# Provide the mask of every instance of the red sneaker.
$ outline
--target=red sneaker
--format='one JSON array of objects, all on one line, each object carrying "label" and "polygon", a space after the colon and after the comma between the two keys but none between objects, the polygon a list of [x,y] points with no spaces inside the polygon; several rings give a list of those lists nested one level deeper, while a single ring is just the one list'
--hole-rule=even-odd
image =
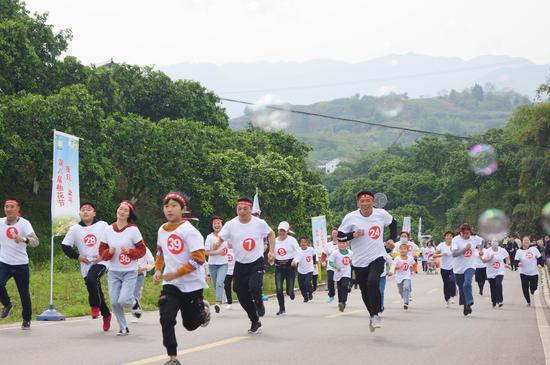
[{"label": "red sneaker", "polygon": [[100,308],[98,307],[92,307],[91,309],[91,313],[92,319],[95,319],[99,317],[100,313]]},{"label": "red sneaker", "polygon": [[103,318],[103,330],[105,331],[109,331],[110,327],[111,317],[112,317],[110,313],[108,316],[104,317]]}]

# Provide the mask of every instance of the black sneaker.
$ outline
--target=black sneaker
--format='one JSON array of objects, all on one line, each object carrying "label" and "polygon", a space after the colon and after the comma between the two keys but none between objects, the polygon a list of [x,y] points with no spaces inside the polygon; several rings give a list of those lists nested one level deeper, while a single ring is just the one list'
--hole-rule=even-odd
[{"label": "black sneaker", "polygon": [[500,309],[503,305],[503,303],[499,303],[498,306]]},{"label": "black sneaker", "polygon": [[406,304],[404,304],[403,308],[405,309],[403,310],[408,310],[408,305]]},{"label": "black sneaker", "polygon": [[309,299],[307,296],[306,298],[304,298],[303,302],[306,303],[310,300]]},{"label": "black sneaker", "polygon": [[168,361],[163,364],[165,365],[181,365],[181,364],[178,359],[172,359],[168,360]]},{"label": "black sneaker", "polygon": [[251,328],[248,331],[249,334],[258,334],[262,333],[262,325],[260,321],[258,321],[251,324]]},{"label": "black sneaker", "polygon": [[30,321],[25,321],[25,319],[22,323],[21,328],[23,330],[30,330]]},{"label": "black sneaker", "polygon": [[0,319],[2,319],[7,318],[10,313],[13,306],[12,304],[9,304],[3,308],[1,313],[0,315]]},{"label": "black sneaker", "polygon": [[128,336],[130,333],[129,329],[127,328],[124,330],[120,330],[117,334],[117,336]]},{"label": "black sneaker", "polygon": [[344,312],[345,307],[343,303],[339,303],[338,306],[340,312]]},{"label": "black sneaker", "polygon": [[464,317],[465,315],[466,317],[469,313],[468,310],[468,306],[466,305],[464,305],[463,310]]},{"label": "black sneaker", "polygon": [[215,304],[214,308],[216,313],[220,313],[220,308],[218,304]]},{"label": "black sneaker", "polygon": [[294,291],[292,291],[289,296],[290,299],[293,300],[295,299],[295,295]]},{"label": "black sneaker", "polygon": [[280,315],[282,315],[286,313],[284,309],[281,309],[275,314],[279,316]]},{"label": "black sneaker", "polygon": [[263,302],[261,299],[258,301],[256,301],[256,305],[257,313],[259,317],[263,317],[265,314],[265,307]]},{"label": "black sneaker", "polygon": [[313,300],[313,295],[311,292],[309,295],[309,300]]},{"label": "black sneaker", "polygon": [[201,325],[201,327],[207,327],[209,324],[211,317],[209,303],[207,300],[203,300],[203,306],[204,310],[203,315],[203,322]]}]

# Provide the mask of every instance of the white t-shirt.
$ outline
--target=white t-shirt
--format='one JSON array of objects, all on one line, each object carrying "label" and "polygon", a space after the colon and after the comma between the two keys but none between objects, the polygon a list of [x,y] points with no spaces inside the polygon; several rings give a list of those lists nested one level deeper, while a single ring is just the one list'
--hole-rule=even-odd
[{"label": "white t-shirt", "polygon": [[314,276],[318,275],[318,262],[317,253],[315,249],[314,250],[313,256],[314,260],[313,269],[313,274]]},{"label": "white t-shirt", "polygon": [[239,218],[236,217],[226,223],[218,235],[224,240],[231,243],[233,249],[236,262],[245,264],[254,262],[263,256],[264,248],[264,238],[269,235],[272,230],[266,222],[259,218],[252,216],[250,221],[245,224],[239,222]]},{"label": "white t-shirt", "polygon": [[143,238],[137,226],[132,224],[128,225],[121,230],[116,227],[116,222],[111,225],[107,226],[100,241],[102,243],[106,243],[111,248],[116,248],[113,256],[109,262],[109,271],[120,271],[124,272],[131,271],[137,271],[138,265],[137,260],[133,260],[128,255],[121,253],[122,248],[134,249],[137,243],[143,243]]},{"label": "white t-shirt", "polygon": [[301,249],[298,244],[297,240],[291,236],[287,236],[285,240],[280,240],[279,236],[276,238],[275,242],[274,251],[276,261],[281,261],[292,260],[298,254]]},{"label": "white t-shirt", "polygon": [[425,246],[423,256],[424,254],[424,260],[427,261],[429,260],[431,256],[435,253],[435,248],[433,247],[426,247]]},{"label": "white t-shirt", "polygon": [[453,258],[453,270],[455,274],[463,274],[466,270],[471,268],[474,269],[476,268],[476,264],[479,259],[479,253],[477,248],[481,245],[482,241],[476,236],[470,236],[469,240],[464,240],[460,235],[453,237],[451,245],[451,250],[463,250],[468,243],[471,247],[459,256]]},{"label": "white t-shirt", "polygon": [[22,265],[30,263],[28,257],[26,250],[28,245],[24,242],[16,243],[15,238],[18,233],[21,237],[25,238],[29,235],[34,232],[33,228],[30,222],[24,218],[20,217],[14,225],[7,225],[7,220],[5,217],[0,219],[0,262],[10,265]]},{"label": "white t-shirt", "polygon": [[395,280],[397,284],[401,283],[404,279],[411,279],[411,275],[413,264],[415,263],[415,259],[408,255],[406,259],[401,258],[401,256],[399,256],[394,259],[394,264],[396,265],[395,270]]},{"label": "white t-shirt", "polygon": [[440,268],[446,270],[452,270],[453,268],[453,258],[452,254],[451,247],[446,244],[445,242],[441,242],[437,247],[437,249],[442,255],[440,258]]},{"label": "white t-shirt", "polygon": [[483,257],[485,259],[491,259],[487,264],[487,278],[494,278],[498,275],[504,275],[505,269],[505,259],[509,257],[508,253],[503,247],[498,247],[496,252],[491,248],[485,249]]},{"label": "white t-shirt", "polygon": [[293,261],[298,263],[297,271],[301,274],[313,273],[313,263],[314,249],[311,247],[307,247],[305,250],[301,249],[295,257]]},{"label": "white t-shirt", "polygon": [[[160,248],[164,257],[164,262],[165,266],[163,274],[171,272],[176,272],[185,265],[190,262],[192,252],[205,249],[203,236],[200,233],[189,221],[185,221],[174,230],[168,231],[164,229],[165,225],[161,226],[158,231],[158,239],[157,244]],[[163,285],[168,284],[177,287],[180,291],[185,293],[203,289],[208,287],[205,280],[205,273],[204,264],[195,270],[185,275],[176,278],[170,281],[164,280]]]},{"label": "white t-shirt", "polygon": [[234,269],[235,264],[234,253],[232,249],[228,248],[227,256],[228,266],[227,275],[233,275]]},{"label": "white t-shirt", "polygon": [[519,268],[519,273],[530,276],[538,275],[537,260],[541,255],[537,248],[533,247],[530,247],[526,250],[522,249],[516,250],[515,260],[519,261],[522,264]]},{"label": "white t-shirt", "polygon": [[[89,226],[84,226],[79,224],[75,224],[70,227],[62,242],[63,245],[72,247],[76,246],[77,249],[80,255],[84,255],[89,261],[93,261],[98,254],[99,256],[99,249],[100,239],[108,225],[105,221],[98,221]],[[86,277],[91,264],[80,263],[82,277]],[[104,261],[101,261],[97,263],[108,267],[108,262]]]},{"label": "white t-shirt", "polygon": [[387,276],[387,272],[390,270],[392,263],[393,265],[393,260],[390,254],[386,253],[385,257],[384,257],[386,261],[384,270],[383,271],[380,277],[385,277]]},{"label": "white t-shirt", "polygon": [[[215,265],[223,265],[228,263],[227,258],[228,248],[228,244],[224,241],[217,250],[221,250],[220,254],[216,255],[208,256],[208,264]],[[217,237],[212,231],[207,237],[205,241],[205,248],[207,251],[212,250],[212,246],[216,243]]]},{"label": "white t-shirt", "polygon": [[[337,250],[337,244],[336,244],[332,241],[330,242],[328,242],[323,249],[323,252],[327,258],[328,261],[328,259],[335,250]],[[334,269],[328,265],[326,267],[327,271],[334,271]]]},{"label": "white t-shirt", "polygon": [[334,281],[338,281],[344,277],[351,278],[351,269],[353,254],[352,250],[347,250],[347,254],[342,254],[339,249],[333,251],[333,252],[329,258],[329,266],[331,262],[339,270],[334,270]]},{"label": "white t-shirt", "polygon": [[148,247],[146,247],[146,254],[141,258],[137,260],[138,264],[138,269],[141,268],[147,268],[147,271],[144,271],[139,274],[146,276],[147,272],[148,271],[152,270],[154,267],[155,261],[154,257],[152,253]]},{"label": "white t-shirt", "polygon": [[363,236],[355,238],[350,241],[350,247],[354,254],[353,266],[358,267],[367,267],[370,263],[386,254],[383,237],[384,227],[391,224],[393,218],[386,210],[374,208],[372,214],[366,218],[358,210],[348,213],[344,218],[339,228],[340,232],[348,233],[362,229],[366,232]]}]

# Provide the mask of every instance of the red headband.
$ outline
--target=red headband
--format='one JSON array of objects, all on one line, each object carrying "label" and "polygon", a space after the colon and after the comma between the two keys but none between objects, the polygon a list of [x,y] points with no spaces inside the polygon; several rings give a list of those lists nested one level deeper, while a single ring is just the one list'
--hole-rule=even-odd
[{"label": "red headband", "polygon": [[210,221],[213,222],[219,221],[223,222],[223,219],[219,218],[214,218]]},{"label": "red headband", "polygon": [[[164,201],[168,200],[169,199],[174,199],[178,201],[184,205],[185,206],[187,205],[186,200],[179,194],[175,193],[171,193],[167,195],[166,195],[164,199]],[[187,212],[185,213],[189,213],[191,212]]]},{"label": "red headband", "polygon": [[90,204],[85,204],[83,205],[82,205],[80,209],[86,208],[90,208],[94,210],[96,209]]},{"label": "red headband", "polygon": [[6,200],[5,202],[5,206],[7,204],[14,204],[18,206],[19,206],[19,205],[18,201],[14,200]]},{"label": "red headband", "polygon": [[242,206],[247,206],[252,207],[253,205],[253,204],[247,201],[238,201],[237,206],[241,205]]},{"label": "red headband", "polygon": [[369,198],[370,200],[374,200],[374,198],[369,194],[361,194],[363,195],[359,195],[357,199],[359,200],[365,198]]},{"label": "red headband", "polygon": [[134,211],[135,209],[134,205],[129,201],[127,200],[125,200],[120,203],[123,204],[124,204],[130,208],[130,210]]}]

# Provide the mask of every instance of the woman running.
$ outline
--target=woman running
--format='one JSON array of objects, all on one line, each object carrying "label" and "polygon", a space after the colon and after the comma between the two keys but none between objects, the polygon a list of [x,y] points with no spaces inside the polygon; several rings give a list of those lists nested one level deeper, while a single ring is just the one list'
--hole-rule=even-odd
[{"label": "woman running", "polygon": [[205,243],[206,254],[208,257],[208,268],[212,282],[212,285],[215,287],[216,303],[214,307],[216,313],[220,313],[220,307],[223,301],[224,288],[225,278],[227,274],[228,266],[227,255],[228,251],[227,242],[223,242],[218,248],[214,250],[213,247],[223,226],[223,220],[218,217],[213,217],[211,220],[211,228],[212,232],[207,237]]},{"label": "woman running", "polygon": [[538,286],[538,269],[543,266],[538,262],[541,256],[540,252],[534,247],[530,247],[530,236],[524,236],[522,240],[522,247],[515,253],[515,259],[519,268],[522,290],[528,306],[531,306],[531,301],[530,294],[533,295]]},{"label": "woman running", "polygon": [[275,277],[276,293],[279,306],[279,311],[275,314],[280,315],[285,314],[284,285],[286,281],[286,293],[292,301],[295,297],[294,293],[295,269],[292,265],[293,259],[299,254],[300,248],[296,239],[288,234],[290,226],[285,220],[278,225],[278,236],[275,241],[275,247],[274,251],[275,255]]},{"label": "woman running", "polygon": [[117,210],[117,220],[111,225],[106,228],[101,239],[99,251],[102,260],[109,262],[108,285],[111,305],[119,326],[118,336],[125,336],[130,334],[124,312],[124,307],[131,307],[134,303],[134,292],[137,278],[138,260],[146,254],[146,247],[142,237],[141,233],[135,223],[137,219],[134,205],[129,201],[122,201]]},{"label": "woman running", "polygon": [[487,265],[487,275],[490,287],[492,307],[494,308],[498,305],[499,308],[503,306],[503,288],[502,283],[504,275],[505,267],[511,269],[509,254],[505,249],[499,246],[497,240],[492,240],[490,248],[485,249],[481,260]]},{"label": "woman running", "polygon": [[444,237],[444,241],[439,244],[434,255],[434,258],[440,258],[441,261],[440,266],[440,272],[443,283],[443,288],[444,298],[448,308],[453,302],[452,298],[456,297],[456,283],[453,268],[453,255],[451,249],[451,243],[455,233],[451,231],[446,231]]},{"label": "woman running", "polygon": [[483,291],[485,283],[487,280],[487,264],[483,262],[481,253],[482,253],[484,249],[488,248],[488,244],[486,244],[479,247],[479,251],[475,261],[476,263],[475,276],[475,280],[478,285],[479,291],[479,295],[483,296]]}]

